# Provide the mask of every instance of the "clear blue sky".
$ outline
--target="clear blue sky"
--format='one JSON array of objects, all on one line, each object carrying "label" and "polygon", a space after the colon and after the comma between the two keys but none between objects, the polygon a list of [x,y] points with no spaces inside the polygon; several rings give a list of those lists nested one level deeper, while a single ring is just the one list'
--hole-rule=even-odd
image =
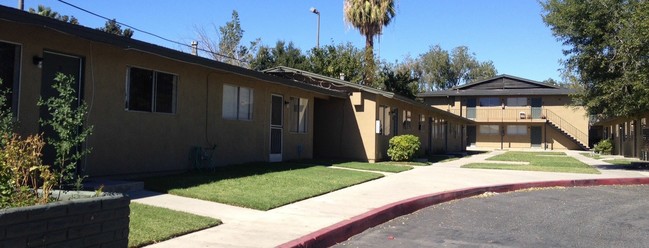
[{"label": "clear blue sky", "polygon": [[[562,45],[553,37],[549,28],[541,20],[542,9],[536,0],[396,0],[397,14],[392,23],[385,29],[380,41],[375,44],[381,59],[391,62],[402,60],[407,54],[415,58],[437,44],[447,50],[463,45],[468,46],[478,59],[493,61],[499,74],[508,74],[539,81],[549,78],[560,79],[558,71],[561,67],[559,60],[563,58]],[[122,0],[98,1],[66,0],[71,3],[99,14],[170,39],[190,44],[195,37],[195,25],[211,28],[212,24],[221,26],[231,19],[232,9],[239,12],[245,44],[259,37],[264,45],[274,45],[277,40],[292,41],[296,46],[305,51],[315,46],[317,16],[309,11],[309,7],[316,7],[321,13],[320,44],[351,42],[357,47],[364,48],[364,38],[354,29],[343,22],[343,0],[247,0],[225,1],[203,0],[180,1],[162,0]],[[55,0],[25,0],[25,9],[43,4],[60,13],[77,17],[82,25],[92,27],[102,27],[105,20],[79,11]],[[178,46],[136,31],[133,38],[180,50]],[[0,0],[0,4],[13,7],[17,6],[18,0]]]}]

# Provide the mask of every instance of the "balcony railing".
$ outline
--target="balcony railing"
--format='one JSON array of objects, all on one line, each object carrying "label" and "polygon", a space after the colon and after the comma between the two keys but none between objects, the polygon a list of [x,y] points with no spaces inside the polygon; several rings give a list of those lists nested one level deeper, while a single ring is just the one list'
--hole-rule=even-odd
[{"label": "balcony railing", "polygon": [[454,109],[448,109],[447,111],[459,116],[474,120],[478,122],[539,122],[548,120],[562,130],[583,144],[588,145],[588,135],[555,113],[548,109],[542,108],[520,107],[508,107],[504,109],[500,107],[488,108],[483,107],[471,110],[466,108],[462,110],[458,108]]},{"label": "balcony railing", "polygon": [[510,107],[503,109],[501,107],[487,108],[483,108],[473,110],[464,108],[463,112],[459,109],[448,109],[448,112],[470,119],[480,122],[526,122],[541,121],[545,117],[541,114],[540,109],[533,115],[531,107]]},{"label": "balcony railing", "polygon": [[572,136],[583,144],[587,146],[588,144],[588,135],[580,130],[580,129],[574,126],[569,122],[565,120],[557,114],[549,110],[544,110],[545,114],[548,120],[567,133]]}]

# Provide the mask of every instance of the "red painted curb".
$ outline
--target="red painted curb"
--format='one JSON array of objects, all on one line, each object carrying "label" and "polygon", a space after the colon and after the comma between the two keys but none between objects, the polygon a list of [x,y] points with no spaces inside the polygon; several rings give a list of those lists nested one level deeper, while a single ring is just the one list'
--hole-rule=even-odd
[{"label": "red painted curb", "polygon": [[649,177],[645,178],[621,178],[599,179],[569,180],[532,182],[513,184],[509,184],[469,188],[424,195],[411,198],[383,206],[352,218],[335,224],[278,246],[283,248],[304,247],[328,247],[340,242],[344,241],[353,236],[362,232],[367,229],[386,222],[397,217],[411,213],[423,208],[449,201],[473,196],[488,192],[505,192],[538,187],[571,187],[590,186],[613,185],[628,185],[649,184]]}]

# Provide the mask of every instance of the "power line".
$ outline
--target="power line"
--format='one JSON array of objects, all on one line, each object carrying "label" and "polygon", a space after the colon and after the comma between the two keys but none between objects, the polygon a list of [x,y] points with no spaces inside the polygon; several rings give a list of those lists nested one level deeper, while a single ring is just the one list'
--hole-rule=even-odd
[{"label": "power line", "polygon": [[[142,33],[147,34],[171,43],[186,47],[193,49],[194,48],[190,45],[172,40],[150,32],[134,27],[125,23],[120,22],[115,19],[111,19],[80,7],[62,0],[57,0],[60,2],[69,6],[77,9],[92,15],[109,21],[115,20],[115,22],[120,25],[125,26],[131,29]],[[221,54],[197,47],[196,49],[204,52],[225,58],[232,59],[240,62],[247,63],[247,62],[239,59]]]}]

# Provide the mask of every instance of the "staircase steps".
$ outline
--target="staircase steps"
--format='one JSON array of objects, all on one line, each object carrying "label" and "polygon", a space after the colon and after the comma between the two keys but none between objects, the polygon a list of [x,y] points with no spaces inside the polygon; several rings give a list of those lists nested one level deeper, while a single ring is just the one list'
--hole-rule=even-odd
[{"label": "staircase steps", "polygon": [[578,145],[581,149],[586,151],[590,150],[590,149],[587,144],[582,143],[582,142],[570,134],[554,123],[552,121],[548,120],[546,122],[555,129],[567,137],[572,141]]}]

